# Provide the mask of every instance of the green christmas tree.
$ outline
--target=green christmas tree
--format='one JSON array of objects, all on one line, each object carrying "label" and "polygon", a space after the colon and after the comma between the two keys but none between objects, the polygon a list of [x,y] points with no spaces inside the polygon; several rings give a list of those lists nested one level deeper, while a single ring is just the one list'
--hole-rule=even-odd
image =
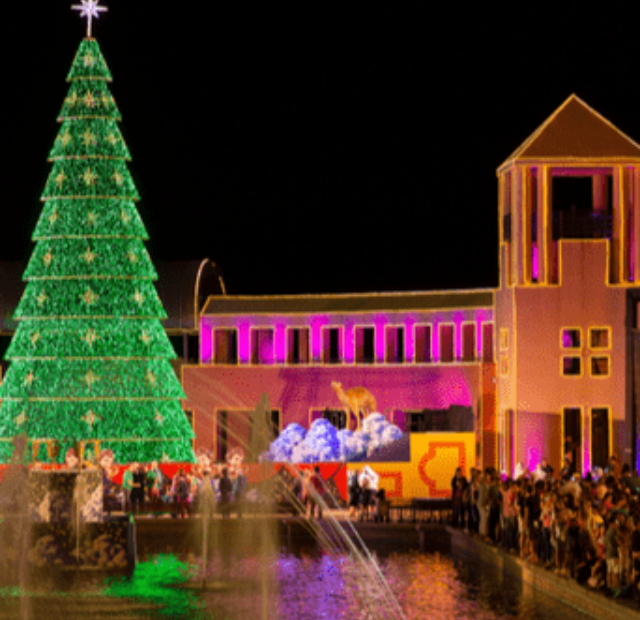
[{"label": "green christmas tree", "polygon": [[121,116],[107,85],[112,78],[96,40],[88,36],[82,41],[68,76],[70,87],[59,117],[60,130],[49,157],[53,165],[42,196],[44,207],[33,236],[36,246],[23,277],[27,285],[15,314],[18,326],[5,357],[11,364],[0,389],[0,462],[10,461],[14,437],[25,432],[29,440],[29,452],[42,461],[63,461],[67,448],[113,449],[117,463],[163,461],[195,462],[191,441],[194,435],[179,402],[186,397],[169,361],[176,356],[160,321],[167,318],[152,281],[158,277],[143,243],[148,237],[135,205],[139,197],[127,166],[130,155],[118,126]]}]

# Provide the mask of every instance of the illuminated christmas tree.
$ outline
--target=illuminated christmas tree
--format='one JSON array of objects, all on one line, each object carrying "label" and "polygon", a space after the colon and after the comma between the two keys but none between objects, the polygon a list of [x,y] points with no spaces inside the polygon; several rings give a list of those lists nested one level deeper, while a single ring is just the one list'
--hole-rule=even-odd
[{"label": "illuminated christmas tree", "polygon": [[19,324],[5,357],[11,362],[0,391],[0,462],[9,461],[13,450],[12,438],[24,432],[29,439],[30,453],[42,461],[63,461],[68,447],[93,451],[112,448],[117,462],[195,461],[191,443],[193,432],[179,401],[186,397],[169,361],[176,356],[160,321],[167,318],[152,281],[158,277],[143,243],[148,237],[135,205],[139,197],[126,163],[131,157],[118,126],[121,116],[107,85],[112,78],[96,40],[90,37],[91,8],[96,11],[95,3],[82,2],[89,20],[89,36],[82,41],[68,76],[69,90],[58,120],[62,124],[50,154],[52,168],[42,196],[44,207],[33,235],[36,246],[23,277],[27,285],[14,317]]}]

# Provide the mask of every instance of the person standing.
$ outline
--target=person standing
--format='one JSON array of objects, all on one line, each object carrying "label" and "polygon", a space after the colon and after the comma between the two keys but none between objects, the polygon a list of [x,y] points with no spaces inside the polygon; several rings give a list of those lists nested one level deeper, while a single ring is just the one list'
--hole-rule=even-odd
[{"label": "person standing", "polygon": [[172,482],[172,488],[171,492],[174,499],[174,503],[176,507],[176,511],[174,514],[174,518],[179,512],[180,518],[186,518],[187,504],[189,499],[190,487],[190,483],[183,468],[180,468],[177,473]]},{"label": "person standing", "polygon": [[482,538],[486,539],[488,536],[487,520],[488,522],[488,488],[489,474],[485,472],[480,478],[478,488],[478,496],[477,503],[479,516],[478,533]]},{"label": "person standing", "polygon": [[360,520],[368,520],[369,514],[369,508],[371,504],[372,495],[371,482],[368,476],[365,476],[362,482],[361,507]]},{"label": "person standing", "polygon": [[491,479],[491,484],[488,491],[488,506],[489,510],[488,515],[488,536],[491,542],[495,543],[498,542],[498,530],[500,521],[501,494],[500,490],[498,473],[494,473]]},{"label": "person standing", "polygon": [[619,522],[617,518],[614,518],[607,529],[605,536],[605,556],[607,567],[606,579],[608,588],[613,589],[619,587],[620,568],[619,549]]},{"label": "person standing", "polygon": [[310,505],[310,517],[313,518],[317,507],[317,517],[320,521],[323,517],[323,513],[322,506],[324,490],[324,481],[321,475],[319,466],[315,466],[314,471],[310,479],[312,503]]},{"label": "person standing", "polygon": [[631,583],[634,597],[636,602],[640,604],[640,515],[636,514],[634,522],[634,529],[631,535],[632,568],[633,570]]},{"label": "person standing", "polygon": [[123,475],[123,479],[121,487],[123,492],[124,498],[124,508],[127,512],[131,511],[131,492],[133,488],[133,473],[137,468],[137,463],[134,462],[126,469]]},{"label": "person standing", "polygon": [[203,518],[210,518],[215,513],[216,497],[216,491],[214,478],[211,469],[204,470],[200,485],[197,493],[198,497],[198,504],[200,512]]},{"label": "person standing", "polygon": [[230,506],[232,495],[233,488],[232,483],[228,475],[228,471],[225,466],[222,470],[222,475],[219,483],[220,501],[222,516],[224,518],[229,518]]},{"label": "person standing", "polygon": [[356,470],[353,474],[349,486],[349,518],[356,518],[360,503],[362,490],[359,481],[359,470]]},{"label": "person standing", "polygon": [[131,509],[133,514],[137,514],[144,509],[145,493],[145,477],[146,479],[144,468],[141,464],[135,464],[138,466],[133,469],[132,476],[132,488],[130,493]]},{"label": "person standing", "polygon": [[508,480],[503,483],[503,493],[502,512],[504,527],[504,532],[503,541],[505,546],[508,551],[516,551],[517,543],[517,511],[515,491],[511,481]]},{"label": "person standing", "polygon": [[244,506],[247,484],[247,479],[244,473],[242,464],[241,463],[236,466],[235,474],[236,473],[235,479],[232,486],[232,493],[235,510],[239,519],[241,518],[244,510]]}]

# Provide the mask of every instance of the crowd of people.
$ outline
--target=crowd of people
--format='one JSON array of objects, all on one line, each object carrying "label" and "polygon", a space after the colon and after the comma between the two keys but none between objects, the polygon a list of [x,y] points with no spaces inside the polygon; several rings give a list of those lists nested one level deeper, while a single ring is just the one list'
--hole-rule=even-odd
[{"label": "crowd of people", "polygon": [[244,512],[247,487],[247,480],[243,467],[244,453],[239,447],[228,452],[225,463],[215,463],[207,451],[199,450],[197,454],[197,464],[188,472],[181,467],[172,478],[162,471],[157,461],[146,464],[134,462],[124,471],[121,484],[115,484],[114,479],[117,469],[113,464],[113,453],[109,450],[102,451],[100,458],[100,466],[102,471],[105,509],[109,512],[121,509],[134,514],[146,511],[157,517],[159,513],[169,512],[175,518],[183,518],[195,512],[218,512],[227,519],[233,513],[240,519]]},{"label": "crowd of people", "polygon": [[570,453],[564,460],[562,470],[557,474],[544,458],[532,472],[519,463],[513,478],[501,476],[494,468],[472,469],[469,480],[457,469],[451,482],[453,511],[452,515],[453,525],[521,557],[594,590],[603,590],[615,596],[633,595],[640,603],[640,475],[612,455],[605,468],[597,468],[583,476],[574,471]]}]

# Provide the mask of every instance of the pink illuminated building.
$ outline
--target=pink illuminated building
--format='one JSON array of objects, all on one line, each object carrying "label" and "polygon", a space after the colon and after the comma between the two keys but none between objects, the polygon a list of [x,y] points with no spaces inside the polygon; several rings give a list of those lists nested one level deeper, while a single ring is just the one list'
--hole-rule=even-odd
[{"label": "pink illuminated building", "polygon": [[640,365],[635,368],[640,275],[640,147],[573,95],[499,168],[500,278],[499,289],[452,291],[299,296],[210,296],[199,314],[200,363],[182,366],[182,380],[196,433],[195,447],[209,447],[221,458],[230,446],[250,440],[246,412],[254,408],[264,393],[268,394],[275,428],[281,429],[293,421],[307,428],[315,419],[342,407],[331,385],[336,380],[346,389],[363,386],[375,396],[378,410],[407,432],[425,432],[434,418],[457,420],[458,429],[476,432],[476,463],[493,466],[512,474],[518,460],[532,468],[545,455],[557,470],[567,450],[572,453],[578,471],[605,464],[611,453],[636,466],[636,384],[640,386]]}]

